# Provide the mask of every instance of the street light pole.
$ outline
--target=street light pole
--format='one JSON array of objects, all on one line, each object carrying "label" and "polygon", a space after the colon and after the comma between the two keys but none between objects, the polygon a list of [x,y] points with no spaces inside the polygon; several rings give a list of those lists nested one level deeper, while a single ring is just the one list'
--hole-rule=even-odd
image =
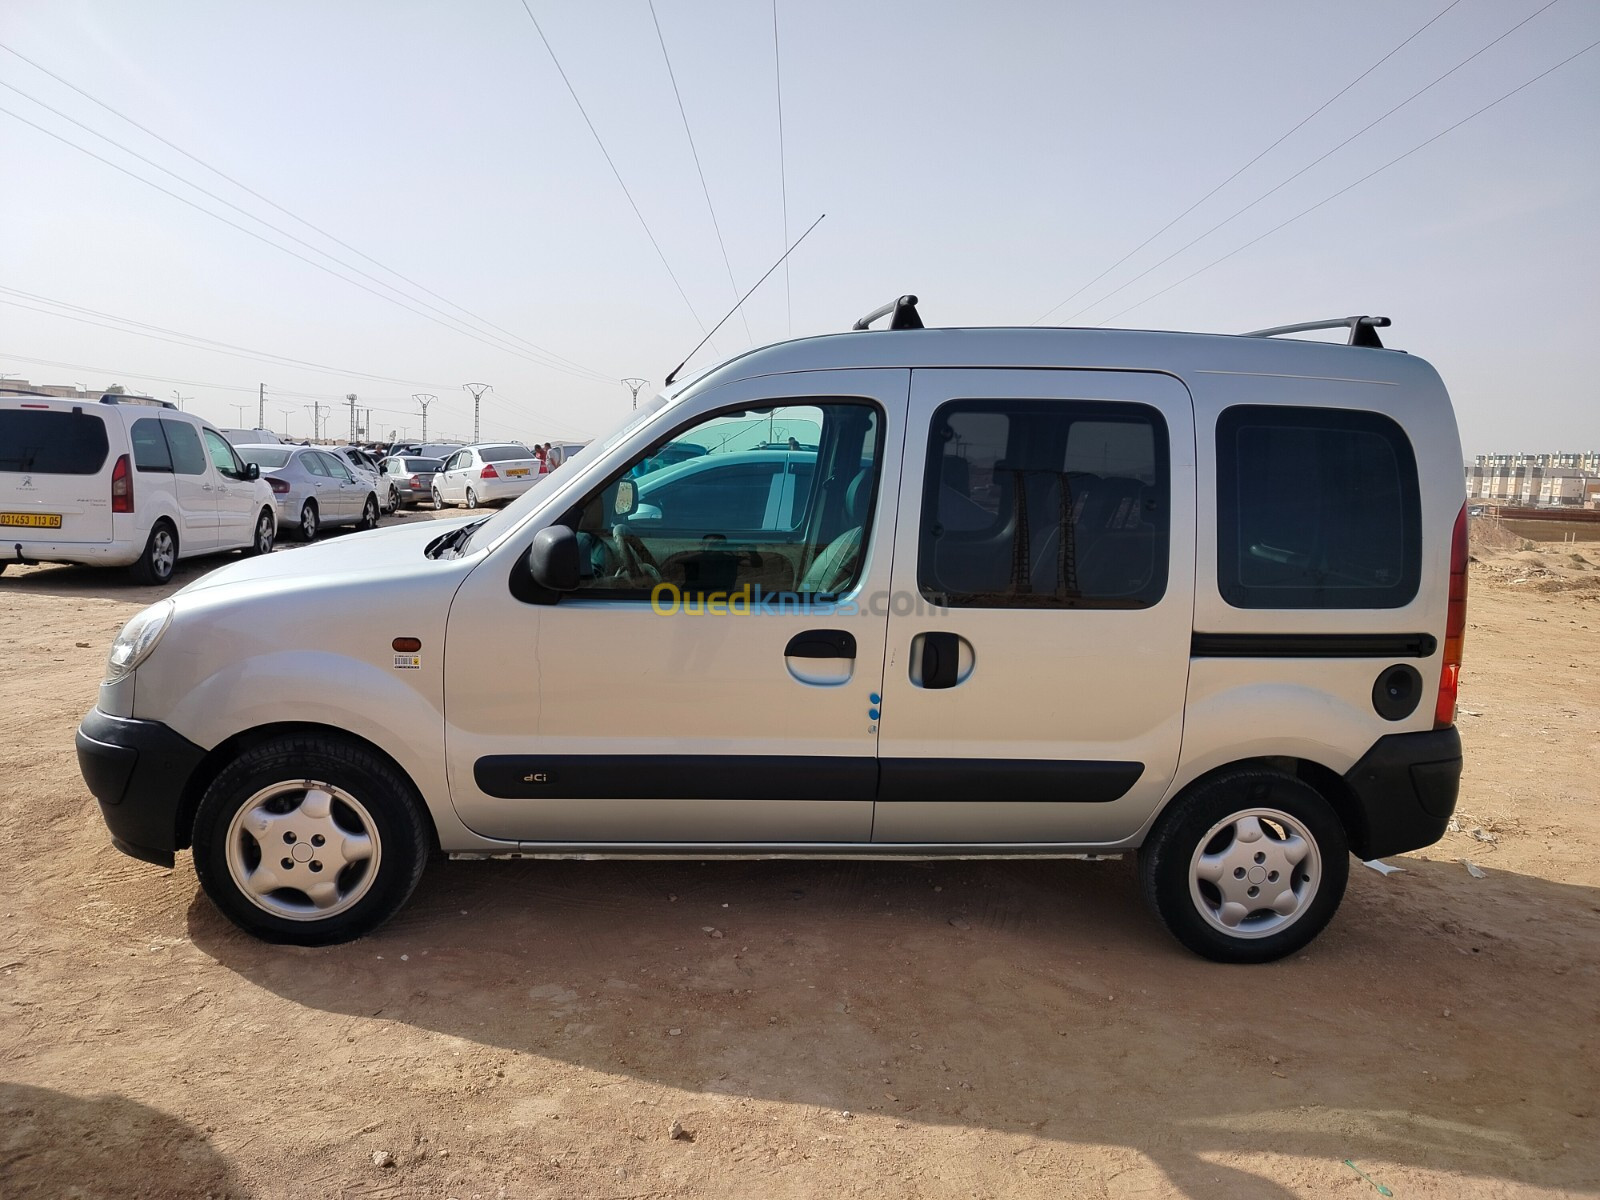
[{"label": "street light pole", "polygon": [[637,397],[640,391],[649,381],[645,379],[635,377],[623,378],[620,382],[631,390],[633,399],[633,408],[637,410]]},{"label": "street light pole", "polygon": [[174,389],[172,393],[177,403],[179,410],[183,411],[183,402],[188,399],[193,399],[193,396],[184,396],[180,394],[178,390]]},{"label": "street light pole", "polygon": [[280,412],[285,416],[284,433],[285,437],[289,437],[289,419],[293,412],[293,408],[284,408],[280,407]]},{"label": "street light pole", "polygon": [[230,405],[235,408],[237,415],[237,419],[241,428],[243,425],[243,414],[249,405],[239,404]]},{"label": "street light pole", "polygon": [[481,397],[486,391],[491,390],[492,385],[477,383],[465,383],[462,387],[471,393],[474,399],[474,418],[473,443],[477,444],[480,440],[480,413]]}]

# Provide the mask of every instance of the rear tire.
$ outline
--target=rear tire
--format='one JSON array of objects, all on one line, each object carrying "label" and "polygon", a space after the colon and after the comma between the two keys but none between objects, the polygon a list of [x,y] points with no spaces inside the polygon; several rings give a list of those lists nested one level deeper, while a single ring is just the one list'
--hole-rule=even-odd
[{"label": "rear tire", "polygon": [[129,573],[136,583],[148,586],[157,586],[167,584],[172,578],[178,556],[179,543],[177,534],[170,522],[163,518],[155,523],[139,559],[129,567]]},{"label": "rear tire", "polygon": [[1349,855],[1345,830],[1333,809],[1318,791],[1293,776],[1266,769],[1240,769],[1207,780],[1173,803],[1160,819],[1139,853],[1139,869],[1145,897],[1165,926],[1185,947],[1206,958],[1223,963],[1263,963],[1300,951],[1330,922],[1340,903],[1347,883]]},{"label": "rear tire", "polygon": [[393,916],[411,896],[423,872],[432,843],[429,822],[413,786],[397,768],[360,743],[316,732],[283,735],[242,753],[213,780],[199,804],[193,830],[193,859],[198,880],[215,905],[238,927],[268,942],[315,946],[350,941],[371,932]]},{"label": "rear tire", "polygon": [[316,538],[320,528],[320,520],[318,510],[315,502],[309,500],[303,505],[297,528],[297,533],[301,541],[310,542]]}]

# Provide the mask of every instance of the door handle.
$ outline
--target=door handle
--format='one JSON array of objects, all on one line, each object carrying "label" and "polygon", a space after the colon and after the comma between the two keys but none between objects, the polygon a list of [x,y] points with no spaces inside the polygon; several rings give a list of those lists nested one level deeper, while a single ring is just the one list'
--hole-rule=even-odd
[{"label": "door handle", "polygon": [[960,649],[957,634],[941,632],[930,632],[923,635],[922,649],[921,676],[922,686],[927,689],[944,689],[952,687],[958,682]]},{"label": "door handle", "polygon": [[790,639],[784,651],[786,657],[816,659],[839,658],[853,660],[856,656],[856,640],[852,634],[843,630],[819,629],[801,632]]}]

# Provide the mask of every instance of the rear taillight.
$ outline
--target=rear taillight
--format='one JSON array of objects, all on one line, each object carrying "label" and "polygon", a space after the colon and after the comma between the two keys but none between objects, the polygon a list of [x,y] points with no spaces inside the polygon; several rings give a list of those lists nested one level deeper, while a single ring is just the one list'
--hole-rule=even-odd
[{"label": "rear taillight", "polygon": [[276,477],[266,476],[266,481],[275,495],[284,495],[289,493],[291,489],[290,483],[282,479]]},{"label": "rear taillight", "polygon": [[419,477],[413,474],[410,478],[410,486],[413,488],[420,488],[421,484]]},{"label": "rear taillight", "polygon": [[131,513],[135,511],[132,477],[129,456],[124,453],[115,463],[111,479],[111,512],[116,513]]},{"label": "rear taillight", "polygon": [[491,463],[483,467],[480,473],[480,479],[493,479],[499,477],[497,470]]},{"label": "rear taillight", "polygon": [[1435,715],[1435,728],[1446,728],[1454,723],[1466,625],[1466,606],[1468,586],[1468,525],[1467,510],[1464,504],[1454,527],[1451,546],[1448,608],[1440,683]]}]

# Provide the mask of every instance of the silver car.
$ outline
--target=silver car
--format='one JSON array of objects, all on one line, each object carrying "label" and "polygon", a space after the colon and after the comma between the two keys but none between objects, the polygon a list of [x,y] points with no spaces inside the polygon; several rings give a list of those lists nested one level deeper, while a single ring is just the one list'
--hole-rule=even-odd
[{"label": "silver car", "polygon": [[414,505],[423,500],[431,500],[431,488],[434,475],[442,466],[440,459],[405,455],[393,455],[382,461],[382,478],[387,489],[385,506],[390,512],[403,505]]},{"label": "silver car", "polygon": [[353,525],[364,530],[378,525],[381,505],[374,484],[364,478],[358,478],[340,457],[319,448],[282,445],[245,445],[234,448],[247,463],[255,463],[272,490],[278,513],[279,528],[294,530],[303,541],[312,541],[322,526]]}]

